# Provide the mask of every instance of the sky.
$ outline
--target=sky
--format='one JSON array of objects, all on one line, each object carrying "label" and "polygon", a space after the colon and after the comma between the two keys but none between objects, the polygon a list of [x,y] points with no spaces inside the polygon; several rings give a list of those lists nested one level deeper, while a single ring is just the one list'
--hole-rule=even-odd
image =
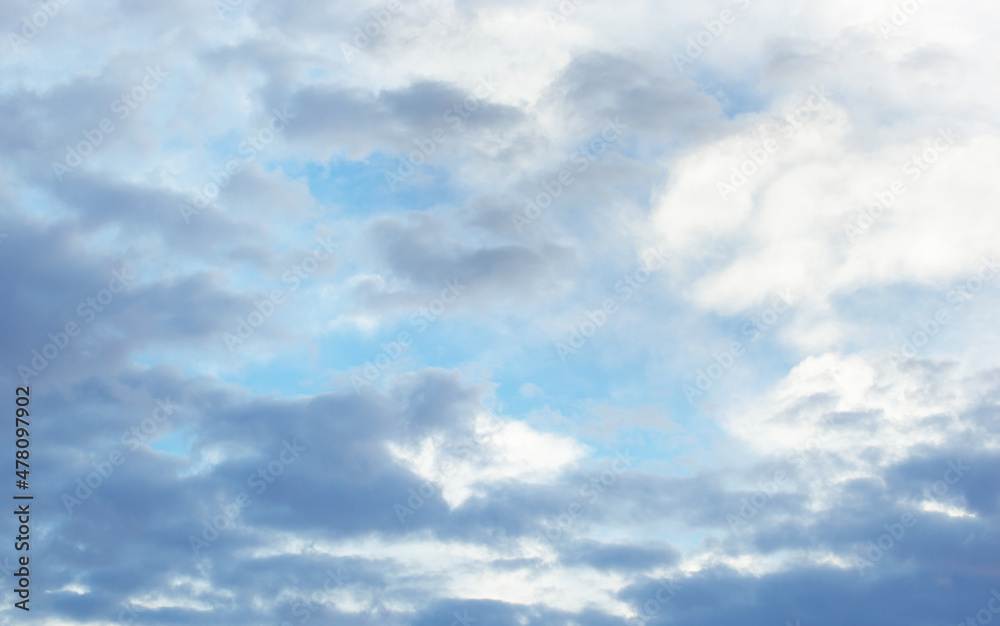
[{"label": "sky", "polygon": [[[846,0],[822,4],[793,1],[395,0],[351,2],[0,0],[0,223],[2,384],[10,416],[1,441],[13,461],[19,436],[30,440],[30,475],[10,493],[31,494],[30,549],[16,551],[17,515],[4,516],[0,624],[591,626],[830,626],[987,624],[1000,617],[1000,210],[1000,84],[997,80],[999,5],[983,0]],[[16,432],[20,396],[29,398],[26,434]],[[14,590],[28,578],[30,604]]]}]

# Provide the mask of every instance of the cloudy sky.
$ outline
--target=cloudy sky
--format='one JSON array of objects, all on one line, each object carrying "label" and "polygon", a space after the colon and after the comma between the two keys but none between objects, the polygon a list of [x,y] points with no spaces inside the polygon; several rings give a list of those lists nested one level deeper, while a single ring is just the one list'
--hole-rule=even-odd
[{"label": "cloudy sky", "polygon": [[[1000,277],[1000,88],[997,81],[999,5],[983,0],[708,1],[404,0],[352,2],[0,0],[0,219],[2,378],[11,417],[17,387],[30,387],[31,612],[15,609],[16,517],[5,516],[0,623],[11,624],[706,626],[934,625],[1000,621]],[[14,457],[14,424],[7,423],[3,450]]]}]

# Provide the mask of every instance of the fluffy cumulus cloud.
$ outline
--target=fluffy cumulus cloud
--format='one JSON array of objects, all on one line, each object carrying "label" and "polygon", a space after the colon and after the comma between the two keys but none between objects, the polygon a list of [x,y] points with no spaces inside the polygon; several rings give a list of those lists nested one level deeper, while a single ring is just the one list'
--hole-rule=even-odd
[{"label": "fluffy cumulus cloud", "polygon": [[[257,0],[77,3],[0,1],[4,18],[0,56],[0,313],[11,491],[30,495],[30,549],[15,549],[19,518],[6,515],[0,619],[5,624],[702,625],[987,624],[1000,619],[1000,332],[1000,204],[993,168],[1000,159],[997,4],[983,1],[853,0],[823,6],[742,0],[689,3],[486,0],[263,3]],[[14,476],[15,437],[29,438],[28,471]],[[15,394],[29,396],[25,431],[15,433]]]}]

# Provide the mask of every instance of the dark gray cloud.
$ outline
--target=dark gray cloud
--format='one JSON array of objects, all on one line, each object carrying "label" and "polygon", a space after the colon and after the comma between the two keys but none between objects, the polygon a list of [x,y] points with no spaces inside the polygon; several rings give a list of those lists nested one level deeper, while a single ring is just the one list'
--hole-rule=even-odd
[{"label": "dark gray cloud", "polygon": [[[550,242],[537,246],[500,240],[476,246],[464,243],[460,233],[454,233],[444,219],[424,213],[415,213],[402,218],[387,217],[373,222],[367,231],[369,248],[392,280],[414,295],[408,298],[410,306],[422,304],[429,298],[436,298],[447,286],[447,281],[459,283],[463,291],[455,306],[467,306],[469,301],[497,301],[528,296],[541,299],[556,290],[557,277],[571,268],[577,260],[574,251]],[[357,292],[363,301],[377,306],[381,302],[401,301],[397,294],[362,283]]]}]

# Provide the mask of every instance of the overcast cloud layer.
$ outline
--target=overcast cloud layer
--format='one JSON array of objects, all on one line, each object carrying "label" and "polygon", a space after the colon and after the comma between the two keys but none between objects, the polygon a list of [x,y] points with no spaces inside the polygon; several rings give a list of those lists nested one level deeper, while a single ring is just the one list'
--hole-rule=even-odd
[{"label": "overcast cloud layer", "polygon": [[[14,607],[14,545],[5,543],[0,624],[256,624],[631,626],[830,626],[984,624],[1000,619],[1000,200],[995,171],[1000,159],[999,4],[980,0],[617,2],[488,0],[270,3],[253,0],[0,1],[0,261],[3,386],[12,411],[15,386],[31,386],[32,596],[30,615]],[[15,518],[7,515],[3,542],[15,536]],[[2,441],[13,458],[12,422]]]}]

